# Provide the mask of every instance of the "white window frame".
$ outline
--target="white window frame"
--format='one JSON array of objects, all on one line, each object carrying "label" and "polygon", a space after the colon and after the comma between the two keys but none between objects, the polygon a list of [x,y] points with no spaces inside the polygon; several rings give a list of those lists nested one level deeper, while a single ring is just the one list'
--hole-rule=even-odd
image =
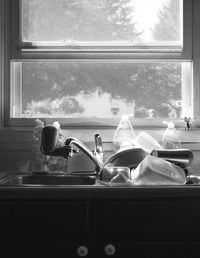
[{"label": "white window frame", "polygon": [[[198,29],[199,20],[200,20],[198,12],[200,8],[199,0],[183,0],[183,47],[182,51],[174,51],[174,48],[166,48],[146,47],[142,46],[135,49],[134,50],[129,47],[125,48],[103,48],[87,47],[79,49],[65,49],[65,46],[55,47],[38,46],[23,44],[20,41],[20,22],[19,18],[20,0],[1,0],[1,18],[2,22],[1,31],[1,53],[2,57],[1,68],[3,67],[1,75],[1,92],[3,97],[1,99],[1,125],[7,127],[30,126],[34,125],[35,119],[10,118],[10,109],[11,93],[11,85],[10,74],[11,70],[10,65],[10,60],[53,60],[57,59],[76,60],[86,60],[90,59],[119,61],[124,59],[129,61],[134,60],[147,61],[151,60],[164,61],[193,61],[193,67],[192,71],[193,85],[191,91],[187,86],[186,89],[191,96],[193,104],[191,108],[193,112],[193,116],[199,119],[200,117],[200,80],[199,76],[200,66],[199,56],[200,56],[198,44],[200,40]],[[91,123],[83,124],[75,120],[67,124],[73,127],[82,126],[80,127],[100,126],[104,127],[109,126],[115,126],[117,121],[100,121],[94,121]],[[148,125],[144,119],[135,121],[135,125],[141,127],[157,127],[161,125],[160,121],[148,121]],[[187,79],[186,82],[189,82],[192,78],[184,73],[184,75]],[[63,126],[65,125],[65,118],[62,122]],[[17,99],[21,99],[19,95]],[[182,125],[182,121],[180,121],[181,127]]]},{"label": "white window frame", "polygon": [[140,45],[137,43],[125,41],[127,42],[106,42],[106,46],[104,41],[99,43],[95,42],[80,42],[82,43],[79,47],[71,46],[71,43],[61,42],[50,42],[46,41],[38,42],[22,42],[21,37],[21,23],[19,13],[21,8],[20,6],[21,0],[11,0],[12,10],[12,48],[13,49],[12,56],[13,59],[38,59],[44,58],[51,59],[80,59],[78,58],[86,59],[90,58],[99,59],[139,59],[184,59],[186,60],[191,59],[192,53],[192,5],[191,0],[183,0],[183,35],[181,36],[183,39],[183,48],[178,47],[176,43],[172,45],[168,42],[160,42],[158,47],[152,43],[145,42]]}]

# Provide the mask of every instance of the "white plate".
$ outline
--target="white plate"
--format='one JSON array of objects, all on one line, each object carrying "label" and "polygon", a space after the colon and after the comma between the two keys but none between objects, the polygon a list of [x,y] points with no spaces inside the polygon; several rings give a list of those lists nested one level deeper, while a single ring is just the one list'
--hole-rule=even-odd
[{"label": "white plate", "polygon": [[97,182],[101,185],[109,186],[114,187],[132,187],[133,185],[131,181],[124,183],[107,182],[98,180]]}]

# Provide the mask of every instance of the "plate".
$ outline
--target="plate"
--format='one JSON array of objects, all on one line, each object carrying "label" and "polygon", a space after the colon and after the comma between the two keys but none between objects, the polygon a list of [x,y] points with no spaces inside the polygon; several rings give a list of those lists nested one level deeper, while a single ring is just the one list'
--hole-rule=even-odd
[{"label": "plate", "polygon": [[99,180],[97,180],[97,184],[98,183],[101,185],[112,187],[133,187],[133,185],[131,181],[125,182],[127,183],[122,183],[108,182],[103,181]]}]

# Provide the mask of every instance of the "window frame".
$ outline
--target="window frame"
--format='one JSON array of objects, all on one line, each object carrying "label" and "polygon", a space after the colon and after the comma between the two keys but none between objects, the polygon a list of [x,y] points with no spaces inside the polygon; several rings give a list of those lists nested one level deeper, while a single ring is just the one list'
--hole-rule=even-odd
[{"label": "window frame", "polygon": [[28,43],[23,44],[21,40],[20,17],[20,4],[22,0],[11,0],[11,16],[13,17],[11,25],[12,27],[12,59],[45,59],[43,58],[52,59],[86,59],[90,58],[97,59],[153,59],[183,59],[188,60],[192,58],[192,6],[191,1],[187,0],[183,0],[183,48],[181,52],[176,46],[166,47],[165,45],[157,47],[152,45],[153,46],[147,46],[143,45],[139,46],[122,46],[116,48],[112,46],[86,46],[76,48],[63,45],[64,46],[35,46]]},{"label": "window frame", "polygon": [[[11,116],[10,121],[12,125],[18,125],[20,119],[20,126],[25,126],[27,120],[36,120],[33,118],[14,118],[16,114],[16,116],[21,116],[22,91],[22,77],[21,79],[22,71],[22,62],[28,63],[37,62],[38,59],[20,59],[11,63],[11,73],[15,76],[11,77],[10,98],[13,107],[10,107],[10,112]],[[51,123],[56,120],[59,120],[62,125],[68,124],[68,127],[73,127],[80,126],[84,127],[87,126],[91,127],[94,126],[109,127],[116,126],[118,123],[119,117],[113,118],[85,118],[64,118],[53,117],[49,118],[41,118],[46,122]],[[182,99],[188,108],[183,110],[187,112],[189,108],[192,109],[191,104],[192,92],[190,91],[190,87],[192,83],[190,79],[190,75],[192,74],[192,64],[189,62],[184,62],[182,66],[182,77],[184,77],[183,84],[184,93],[185,98]],[[154,127],[158,125],[162,124],[163,119],[159,119],[135,118],[131,118],[135,127],[140,125],[148,127]],[[99,63],[104,64],[109,63],[115,63],[115,60],[100,59],[96,60],[78,59],[74,60],[69,59],[63,61],[69,63],[73,63],[74,61],[78,63]],[[126,60],[122,59],[124,60],[117,61],[117,64],[129,63],[132,64],[144,63],[144,60]],[[55,61],[54,59],[42,60],[42,59],[38,61],[50,63]],[[153,64],[162,61],[158,60],[148,60],[147,63]],[[178,121],[180,125],[179,119],[175,119],[176,125]],[[60,58],[57,62],[63,62]],[[175,61],[171,60],[169,61],[172,63]],[[176,59],[175,63],[178,61]]]},{"label": "window frame", "polygon": [[[200,66],[199,63],[199,51],[197,46],[199,41],[199,33],[195,24],[199,24],[198,11],[200,7],[197,0],[183,0],[183,50],[177,52],[172,49],[167,49],[163,52],[162,49],[150,48],[139,48],[135,50],[125,49],[114,49],[104,48],[100,49],[96,48],[74,49],[67,50],[62,48],[50,49],[42,47],[37,49],[34,47],[22,45],[20,41],[20,21],[19,16],[20,4],[20,0],[2,0],[2,9],[7,10],[7,15],[4,14],[2,18],[3,24],[1,31],[4,35],[4,40],[1,52],[4,57],[4,62],[2,66],[4,66],[3,76],[3,81],[2,85],[6,85],[5,87],[1,87],[2,95],[5,99],[1,99],[1,121],[2,126],[11,127],[29,127],[33,125],[35,120],[30,118],[10,118],[10,87],[11,83],[10,78],[10,60],[26,60],[30,59],[37,60],[61,59],[76,60],[93,59],[91,60],[99,59],[119,61],[122,59],[129,60],[147,60],[174,61],[172,60],[180,61],[189,60],[193,61],[193,79],[194,85],[192,90],[194,107],[193,111],[194,117],[200,117],[200,100],[198,100],[199,92],[200,90],[197,84],[200,80],[197,71]],[[79,122],[71,123],[66,127],[77,127],[81,128],[88,127],[115,127],[117,122],[114,118],[112,122],[104,121],[100,122],[98,121],[88,122],[84,124]],[[162,127],[160,120],[153,119],[147,123],[145,119],[136,119],[135,124],[136,126],[141,127],[153,128]],[[180,121],[176,121],[176,124],[182,126],[184,122]],[[57,119],[51,118],[53,119],[41,119],[48,122]],[[65,119],[61,121],[63,126],[66,126]]]}]

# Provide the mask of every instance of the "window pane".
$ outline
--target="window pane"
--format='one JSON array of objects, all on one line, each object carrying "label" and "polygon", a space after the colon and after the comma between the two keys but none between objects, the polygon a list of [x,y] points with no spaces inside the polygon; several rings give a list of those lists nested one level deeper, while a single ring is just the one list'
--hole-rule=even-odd
[{"label": "window pane", "polygon": [[12,92],[11,117],[26,117],[24,118],[39,117],[87,118],[108,118],[119,117],[125,113],[132,113],[135,118],[182,118],[182,107],[186,101],[182,100],[189,98],[184,92],[188,92],[185,88],[187,83],[184,80],[186,73],[185,71],[183,75],[183,68],[189,63],[173,62],[140,62],[136,63],[129,61],[122,62],[118,61],[58,61],[40,62],[36,61],[32,62],[23,61],[13,63],[12,76]]},{"label": "window pane", "polygon": [[60,41],[73,44],[78,44],[81,42],[118,42],[127,41],[131,44],[141,44],[148,41],[152,44],[160,44],[157,42],[175,42],[182,47],[182,0],[42,0],[22,0],[22,42],[45,41]]}]

